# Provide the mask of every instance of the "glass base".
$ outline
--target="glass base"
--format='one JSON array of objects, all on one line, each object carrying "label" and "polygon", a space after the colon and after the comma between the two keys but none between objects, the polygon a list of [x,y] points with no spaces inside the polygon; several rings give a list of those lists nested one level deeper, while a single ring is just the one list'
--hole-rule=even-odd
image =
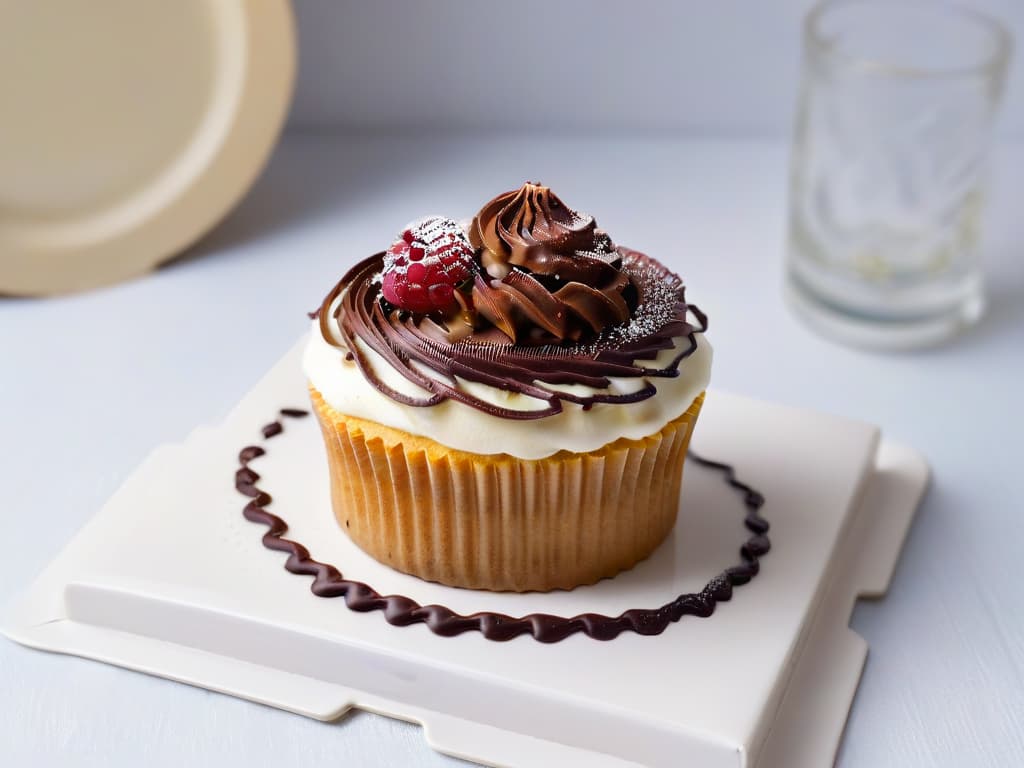
[{"label": "glass base", "polygon": [[785,295],[787,302],[798,317],[815,332],[844,344],[879,351],[897,351],[923,348],[937,345],[955,336],[975,323],[983,315],[985,304],[980,287],[951,309],[941,313],[895,319],[877,317],[849,310],[811,292],[790,272],[786,280]]}]

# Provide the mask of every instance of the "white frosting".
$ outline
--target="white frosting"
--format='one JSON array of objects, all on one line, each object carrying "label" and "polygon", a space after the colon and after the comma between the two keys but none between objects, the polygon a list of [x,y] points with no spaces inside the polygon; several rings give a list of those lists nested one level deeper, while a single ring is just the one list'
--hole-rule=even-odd
[{"label": "white frosting", "polygon": [[[345,360],[346,350],[329,344],[321,335],[318,321],[314,320],[303,363],[306,377],[328,404],[341,413],[358,417],[431,439],[448,447],[479,454],[505,453],[524,459],[539,459],[564,450],[587,453],[621,437],[639,439],[654,433],[682,414],[708,385],[713,351],[701,333],[696,335],[698,348],[680,363],[678,377],[650,377],[657,394],[641,402],[616,404],[595,403],[588,412],[576,404],[563,401],[561,413],[537,419],[517,420],[490,415],[468,405],[450,399],[434,406],[419,407],[402,404],[381,393],[365,378],[354,361]],[[517,410],[543,409],[548,403],[522,394],[459,379],[460,386],[482,400]],[[430,394],[404,377],[374,351],[357,339],[358,350],[382,382],[397,391],[422,397]],[[645,378],[612,378],[605,392],[621,394],[643,388]],[[655,361],[641,361],[647,367],[664,366],[689,342],[684,336],[673,349],[663,350]],[[596,389],[570,384],[559,389],[592,395]]]}]

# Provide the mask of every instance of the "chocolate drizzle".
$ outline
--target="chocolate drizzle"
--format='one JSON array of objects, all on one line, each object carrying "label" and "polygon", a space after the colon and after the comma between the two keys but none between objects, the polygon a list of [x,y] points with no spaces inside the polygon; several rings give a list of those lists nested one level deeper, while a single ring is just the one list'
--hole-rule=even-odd
[{"label": "chocolate drizzle", "polygon": [[[547,187],[529,182],[488,202],[472,220],[467,238],[474,251],[466,279],[448,285],[420,249],[410,248],[405,234],[387,251],[376,254],[354,266],[330,292],[316,313],[322,338],[351,356],[366,379],[382,394],[407,406],[429,407],[451,399],[496,416],[513,419],[539,419],[562,412],[565,401],[589,408],[598,403],[633,403],[656,395],[655,379],[678,376],[680,362],[697,349],[695,334],[707,330],[707,318],[695,307],[687,305],[682,280],[658,262],[637,251],[615,245],[591,216],[573,211]],[[516,393],[538,401],[511,408],[470,393],[466,381]],[[389,386],[378,359],[376,371],[365,353],[367,347],[415,388]],[[642,384],[626,394],[609,393],[613,378],[642,378]],[[400,272],[394,254],[407,251],[409,260],[420,260]],[[431,291],[452,296],[451,306],[430,303]],[[410,301],[413,294],[426,302],[427,310]],[[658,356],[674,348],[675,354]]]},{"label": "chocolate drizzle", "polygon": [[[450,342],[434,320],[386,310],[379,299],[379,284],[373,279],[383,267],[383,254],[376,254],[353,267],[326,297],[318,313],[320,332],[326,341],[351,353],[361,372],[374,387],[393,400],[411,406],[429,407],[449,399],[466,404],[489,414],[512,419],[538,419],[561,412],[563,401],[585,405],[637,402],[653,396],[657,390],[651,379],[679,376],[679,363],[697,349],[696,333],[706,331],[707,319],[699,309],[685,302],[683,285],[678,277],[642,253],[624,250],[622,269],[630,275],[639,295],[637,309],[629,323],[614,327],[590,345],[536,347],[472,339]],[[527,411],[502,407],[472,395],[458,384],[459,378],[532,397],[547,405]],[[382,381],[356,341],[368,346],[405,379],[426,391],[419,397],[400,392]],[[610,377],[649,379],[636,391],[620,395],[602,391],[611,385]],[[645,365],[676,345],[676,338],[685,340],[666,363]],[[580,384],[599,391],[592,394],[566,392],[557,385]],[[690,323],[688,312],[698,323]]]},{"label": "chocolate drizzle", "polygon": [[[684,594],[656,609],[630,609],[615,617],[592,613],[568,617],[545,614],[533,614],[517,617],[486,611],[463,616],[442,605],[421,605],[410,598],[397,595],[382,596],[367,584],[345,578],[335,566],[314,560],[302,544],[283,538],[288,527],[284,519],[266,510],[272,501],[271,495],[257,486],[260,476],[248,463],[267,453],[262,446],[252,445],[242,449],[239,455],[240,466],[235,476],[235,488],[250,500],[242,511],[247,520],[267,526],[268,530],[261,539],[266,548],[289,554],[285,567],[290,573],[313,576],[311,591],[320,597],[343,597],[348,608],[358,612],[382,611],[387,622],[397,627],[423,622],[434,634],[451,637],[468,631],[478,631],[488,640],[502,641],[526,634],[543,643],[557,642],[579,632],[598,640],[610,640],[627,630],[643,635],[657,635],[684,616],[708,617],[714,612],[718,602],[731,600],[734,587],[746,584],[759,573],[759,559],[770,550],[769,522],[759,513],[765,501],[763,495],[738,479],[733,468],[727,464],[702,458],[690,451],[688,458],[698,464],[721,473],[726,484],[740,493],[746,512],[744,524],[751,534],[740,549],[741,562],[726,569],[712,579],[700,592]],[[281,416],[296,418],[308,413],[299,409],[283,409]],[[266,438],[280,434],[282,427]]]}]

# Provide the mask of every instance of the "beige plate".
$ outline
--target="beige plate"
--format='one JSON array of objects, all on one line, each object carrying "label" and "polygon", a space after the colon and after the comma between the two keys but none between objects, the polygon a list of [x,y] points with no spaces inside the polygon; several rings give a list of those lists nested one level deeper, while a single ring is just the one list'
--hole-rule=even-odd
[{"label": "beige plate", "polygon": [[187,247],[225,215],[247,190],[266,161],[281,128],[291,96],[295,70],[294,27],[289,0],[0,0],[0,292],[31,295],[81,290],[139,275]]}]

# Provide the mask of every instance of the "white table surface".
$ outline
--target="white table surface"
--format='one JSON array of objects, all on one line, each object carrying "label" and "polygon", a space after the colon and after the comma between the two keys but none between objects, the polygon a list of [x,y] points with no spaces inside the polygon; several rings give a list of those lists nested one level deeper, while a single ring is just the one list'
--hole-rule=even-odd
[{"label": "white table surface", "polygon": [[[1024,434],[1024,228],[1019,199],[1024,145],[998,148],[986,238],[991,307],[980,325],[950,345],[915,354],[875,355],[838,346],[811,334],[786,311],[780,291],[785,233],[786,147],[759,142],[589,139],[289,136],[244,204],[192,253],[147,278],[91,294],[44,301],[0,298],[0,482],[5,545],[0,562],[0,604],[17,595],[156,445],[181,439],[198,423],[215,423],[308,326],[305,316],[352,261],[381,248],[406,221],[426,212],[470,216],[484,200],[529,178],[552,185],[568,203],[592,212],[617,241],[654,253],[685,275],[691,298],[709,312],[715,353],[714,387],[877,422],[886,434],[919,448],[933,466],[934,478],[887,598],[859,605],[852,623],[872,648],[838,762],[842,767],[1024,765],[1024,582],[1021,577]],[[361,712],[329,725],[208,692],[91,662],[32,651],[0,639],[0,766],[264,765],[437,766],[460,763],[429,751],[417,727]]]}]

